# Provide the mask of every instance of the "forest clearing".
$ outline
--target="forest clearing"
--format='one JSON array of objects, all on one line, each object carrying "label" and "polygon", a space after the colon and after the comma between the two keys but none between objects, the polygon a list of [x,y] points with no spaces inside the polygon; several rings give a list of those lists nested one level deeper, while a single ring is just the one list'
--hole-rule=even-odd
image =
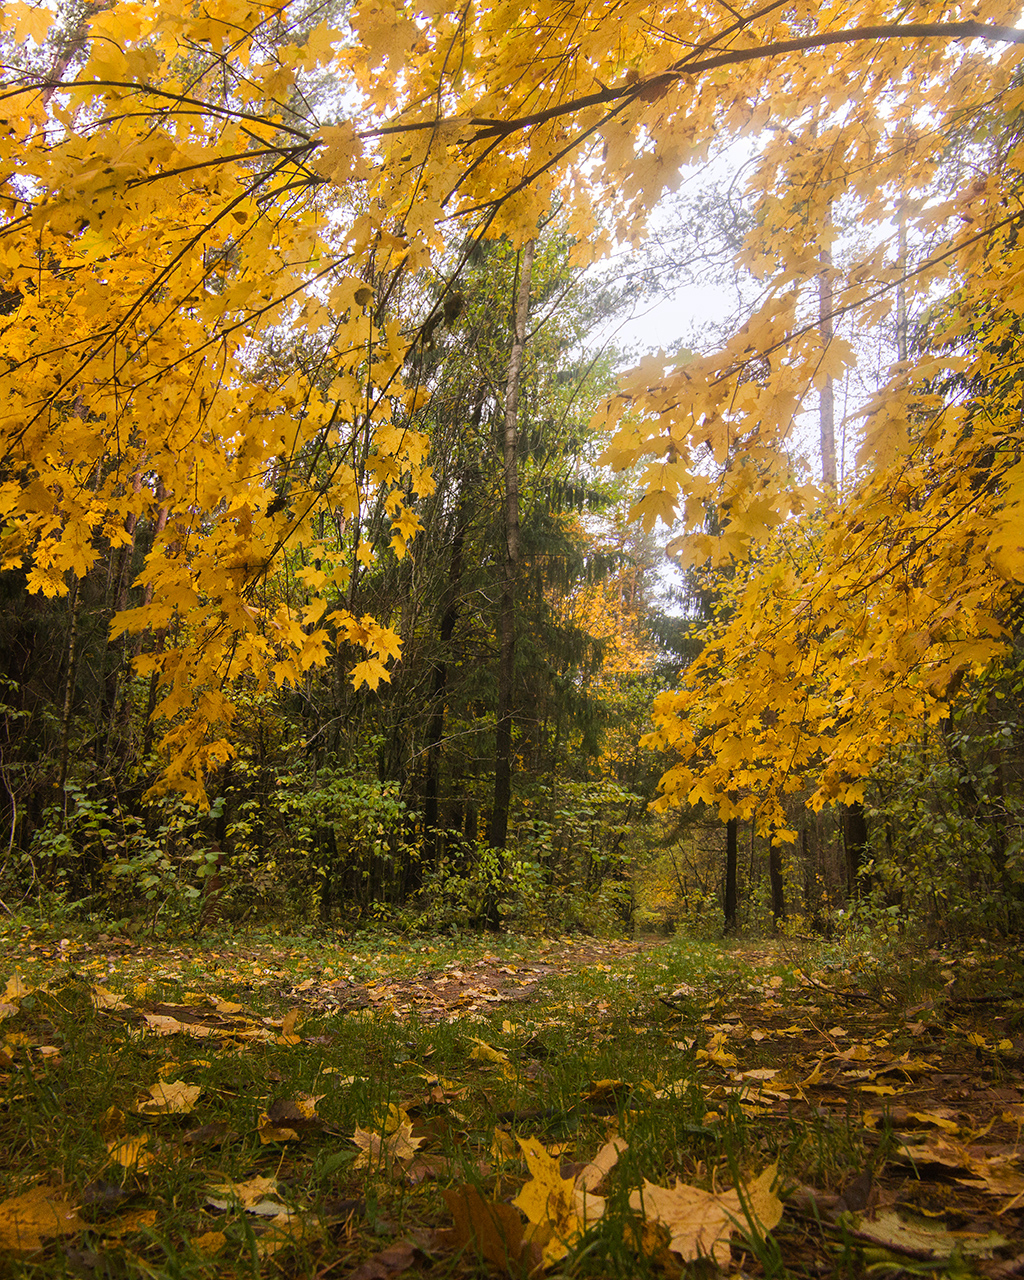
[{"label": "forest clearing", "polygon": [[591,938],[321,941],[253,935],[196,947],[7,931],[3,941],[19,962],[2,1002],[0,1144],[22,1191],[0,1202],[0,1275],[389,1277],[502,1275],[671,1276],[735,1271],[742,1275],[1016,1277],[1024,1268],[1024,1172],[1019,1141],[1024,1112],[1024,982],[1019,959],[994,952],[862,955],[785,941],[722,947],[680,939],[606,943]]}]

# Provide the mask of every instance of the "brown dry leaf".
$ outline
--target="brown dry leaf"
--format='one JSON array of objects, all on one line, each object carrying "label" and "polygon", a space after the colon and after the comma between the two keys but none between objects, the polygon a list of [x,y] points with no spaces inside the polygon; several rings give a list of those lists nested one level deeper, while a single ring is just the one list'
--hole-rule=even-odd
[{"label": "brown dry leaf", "polygon": [[441,1194],[453,1216],[455,1224],[455,1243],[460,1248],[473,1247],[488,1261],[503,1270],[510,1271],[522,1256],[524,1247],[524,1225],[520,1215],[512,1205],[483,1200],[476,1188],[467,1185],[442,1190]]},{"label": "brown dry leaf", "polygon": [[715,1196],[701,1189],[677,1183],[674,1188],[661,1187],[644,1179],[643,1191],[634,1191],[630,1197],[630,1207],[650,1222],[665,1224],[670,1234],[669,1248],[680,1255],[684,1261],[693,1261],[703,1256],[710,1256],[720,1264],[728,1263],[730,1253],[729,1239],[733,1230],[733,1223],[725,1208]]},{"label": "brown dry leaf", "polygon": [[417,1250],[413,1244],[407,1241],[399,1241],[369,1258],[348,1275],[347,1280],[386,1280],[409,1269],[416,1262]]},{"label": "brown dry leaf", "polygon": [[923,1135],[911,1134],[899,1134],[900,1144],[896,1151],[897,1158],[904,1159],[915,1164],[937,1164],[954,1169],[967,1169],[971,1167],[971,1158],[965,1146],[939,1133]]},{"label": "brown dry leaf", "polygon": [[1024,1175],[1018,1169],[1010,1168],[1006,1159],[992,1159],[986,1162],[972,1158],[969,1168],[975,1176],[971,1178],[956,1178],[959,1183],[985,1190],[991,1194],[1016,1198],[1024,1194]]},{"label": "brown dry leaf", "polygon": [[150,1098],[141,1100],[134,1109],[138,1112],[146,1115],[164,1114],[190,1114],[201,1091],[201,1086],[188,1084],[181,1080],[166,1082],[158,1082],[149,1088]]},{"label": "brown dry leaf", "polygon": [[320,1129],[322,1125],[316,1111],[316,1105],[324,1095],[299,1094],[293,1099],[277,1099],[260,1118],[258,1132],[261,1143],[265,1144],[278,1141],[297,1140],[301,1134]]},{"label": "brown dry leaf", "polygon": [[75,1233],[87,1225],[78,1217],[77,1210],[64,1200],[61,1190],[39,1185],[29,1191],[0,1203],[0,1248],[19,1253],[30,1253],[42,1248],[46,1239]]}]

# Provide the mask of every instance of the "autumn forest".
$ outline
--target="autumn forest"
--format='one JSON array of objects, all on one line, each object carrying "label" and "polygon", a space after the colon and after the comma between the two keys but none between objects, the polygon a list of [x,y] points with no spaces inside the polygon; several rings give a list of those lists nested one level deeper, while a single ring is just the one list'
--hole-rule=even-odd
[{"label": "autumn forest", "polygon": [[738,10],[720,0],[437,4],[434,0],[9,1],[0,13],[0,454],[0,912],[103,924],[131,936],[186,936],[256,925],[425,932],[778,934],[832,939],[856,929],[948,939],[1017,934],[1024,923],[1024,241],[1024,37],[1015,6],[784,0]]}]

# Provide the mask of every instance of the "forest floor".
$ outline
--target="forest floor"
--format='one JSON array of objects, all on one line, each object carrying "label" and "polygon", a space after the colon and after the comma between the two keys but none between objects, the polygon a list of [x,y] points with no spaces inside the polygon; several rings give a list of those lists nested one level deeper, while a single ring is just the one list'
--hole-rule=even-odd
[{"label": "forest floor", "polygon": [[0,1277],[222,1277],[264,1275],[352,1280],[453,1276],[708,1277],[714,1275],[875,1277],[1024,1275],[1024,968],[1017,950],[915,951],[907,941],[861,950],[779,940],[722,945],[680,938],[609,942],[590,938],[318,939],[259,934],[171,943],[0,923]]}]

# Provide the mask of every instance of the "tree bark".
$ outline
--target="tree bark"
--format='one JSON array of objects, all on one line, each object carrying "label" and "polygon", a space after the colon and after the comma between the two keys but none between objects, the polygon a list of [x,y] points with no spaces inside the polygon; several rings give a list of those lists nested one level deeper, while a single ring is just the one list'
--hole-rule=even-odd
[{"label": "tree bark", "polygon": [[732,933],[736,930],[738,901],[737,890],[738,834],[738,819],[731,818],[727,821],[726,832],[726,868],[724,914],[725,918],[725,933]]},{"label": "tree bark", "polygon": [[[500,851],[506,847],[511,789],[513,742],[515,640],[515,590],[519,553],[518,406],[535,243],[532,239],[523,247],[519,267],[519,278],[513,317],[514,330],[505,389],[503,448],[504,485],[503,520],[505,542],[499,615],[499,654],[494,796],[487,844]],[[500,924],[496,891],[490,894],[485,913],[489,925],[496,928]]]},{"label": "tree bark", "polygon": [[773,834],[770,839],[769,854],[769,874],[771,893],[771,906],[774,926],[778,928],[787,915],[786,908],[782,867],[782,851]]},{"label": "tree bark", "polygon": [[843,806],[843,832],[847,877],[848,896],[852,899],[859,895],[868,839],[867,819],[863,806],[859,801]]},{"label": "tree bark", "polygon": [[466,495],[463,490],[456,522],[439,633],[439,656],[434,665],[431,714],[427,729],[423,818],[425,862],[432,867],[436,866],[443,850],[443,834],[439,819],[441,747],[444,729],[448,675],[448,653],[459,612],[461,582],[463,573],[463,550],[469,522],[469,507]]}]

